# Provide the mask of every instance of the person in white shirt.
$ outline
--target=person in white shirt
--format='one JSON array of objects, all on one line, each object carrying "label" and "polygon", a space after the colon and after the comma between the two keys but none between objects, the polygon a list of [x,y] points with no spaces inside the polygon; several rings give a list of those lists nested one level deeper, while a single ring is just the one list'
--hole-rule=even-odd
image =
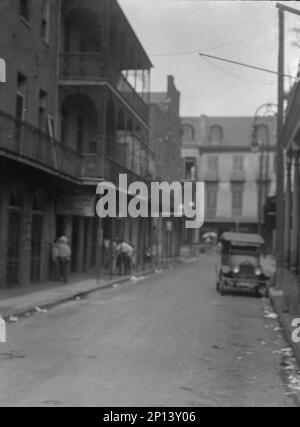
[{"label": "person in white shirt", "polygon": [[59,257],[60,264],[60,268],[62,280],[66,283],[68,282],[69,264],[71,260],[71,249],[68,243],[68,238],[65,236],[61,236],[58,240],[57,245]]}]

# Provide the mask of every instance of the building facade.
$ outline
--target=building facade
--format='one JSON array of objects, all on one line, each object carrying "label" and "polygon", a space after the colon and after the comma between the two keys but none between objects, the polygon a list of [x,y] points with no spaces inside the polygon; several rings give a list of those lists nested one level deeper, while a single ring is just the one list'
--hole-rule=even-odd
[{"label": "building facade", "polygon": [[13,0],[1,5],[0,28],[0,56],[5,59],[7,66],[7,82],[0,86],[0,278],[1,288],[49,280],[51,267],[51,244],[57,236],[64,234],[69,238],[73,252],[71,270],[75,272],[87,271],[98,263],[103,238],[123,237],[131,241],[142,254],[150,233],[150,221],[128,218],[103,220],[101,229],[95,213],[96,187],[100,180],[106,179],[117,185],[120,172],[127,174],[129,183],[138,180],[148,183],[153,173],[155,155],[149,144],[149,95],[151,62],[116,0]]},{"label": "building facade", "polygon": [[[181,183],[183,176],[183,172],[181,154],[181,130],[180,107],[180,92],[177,90],[173,76],[169,75],[167,78],[167,88],[165,92],[152,92],[150,96],[150,145],[156,154],[155,173],[155,181],[171,183],[177,182]],[[179,256],[180,252],[182,227],[182,218],[176,218],[173,216],[170,218],[157,218],[153,219],[153,252],[157,260],[169,260]]]},{"label": "building facade", "polygon": [[260,148],[254,153],[253,128],[254,118],[250,117],[186,117],[182,118],[182,156],[184,160],[185,180],[196,180],[205,182],[205,224],[200,233],[215,232],[219,235],[224,231],[231,230],[243,232],[258,232],[258,222],[265,225],[264,233],[271,234],[265,219],[264,208],[269,197],[274,196],[276,172],[275,152],[276,130],[274,117],[264,118],[259,119],[256,124],[256,137]]},{"label": "building facade", "polygon": [[299,209],[300,201],[299,185],[300,181],[300,122],[299,118],[300,100],[300,84],[297,80],[289,95],[288,104],[283,128],[279,138],[279,143],[283,147],[284,159],[284,210],[283,214],[284,218],[284,241],[282,242],[283,254],[283,259],[277,263],[276,284],[277,288],[284,291],[282,310],[288,312],[292,315],[300,315],[300,309],[300,220],[299,222],[300,213]]}]

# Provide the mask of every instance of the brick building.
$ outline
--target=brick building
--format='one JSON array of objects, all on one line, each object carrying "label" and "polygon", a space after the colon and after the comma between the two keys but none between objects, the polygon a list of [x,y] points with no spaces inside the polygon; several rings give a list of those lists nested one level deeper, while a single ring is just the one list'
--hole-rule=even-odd
[{"label": "brick building", "polygon": [[[183,172],[181,154],[181,130],[180,107],[180,93],[176,87],[173,76],[169,75],[167,78],[167,88],[165,92],[151,92],[150,97],[150,144],[153,150],[156,154],[155,173],[156,180],[160,182],[181,182],[183,177]],[[153,221],[154,225],[154,251],[158,258],[169,259],[179,256],[181,240],[182,219],[173,217],[171,218],[161,218]]]},{"label": "brick building", "polygon": [[[66,234],[71,242],[73,254],[71,267],[74,272],[86,271],[96,264],[102,236],[95,213],[95,191],[100,179],[104,178],[117,184],[119,173],[127,173],[129,182],[137,180],[148,181],[152,173],[155,155],[149,144],[149,91],[151,62],[116,0],[12,0],[1,5],[0,26],[0,56],[5,59],[7,66],[7,82],[0,87],[0,287],[23,285],[50,279],[50,244],[57,235]],[[141,255],[150,231],[150,220],[124,218],[103,220],[104,237],[125,237],[133,242]]]}]

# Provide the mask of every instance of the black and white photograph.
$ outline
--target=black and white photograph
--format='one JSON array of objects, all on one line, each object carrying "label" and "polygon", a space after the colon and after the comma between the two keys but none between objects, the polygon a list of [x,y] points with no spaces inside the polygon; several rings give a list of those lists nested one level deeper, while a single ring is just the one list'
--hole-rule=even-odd
[{"label": "black and white photograph", "polygon": [[0,407],[97,408],[95,422],[99,424],[200,423],[200,407],[300,407],[300,3],[294,1],[189,0],[0,0]]}]

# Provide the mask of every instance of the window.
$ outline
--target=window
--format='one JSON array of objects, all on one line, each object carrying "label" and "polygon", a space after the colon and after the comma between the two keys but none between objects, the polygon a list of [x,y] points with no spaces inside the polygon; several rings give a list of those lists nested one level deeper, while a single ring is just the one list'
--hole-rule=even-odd
[{"label": "window", "polygon": [[16,106],[16,118],[19,120],[24,120],[25,106],[26,89],[27,83],[27,78],[22,73],[18,73],[17,78],[17,85]]},{"label": "window", "polygon": [[192,181],[196,180],[196,160],[194,159],[187,159],[185,163],[185,179],[188,180]]},{"label": "window", "polygon": [[218,170],[218,157],[216,156],[208,156],[207,159],[207,168],[208,172],[212,172],[210,171],[217,172]]},{"label": "window", "polygon": [[182,127],[182,131],[183,139],[189,141],[190,141],[194,140],[195,136],[194,128],[190,125],[188,124],[184,124]]},{"label": "window", "polygon": [[242,216],[243,202],[243,190],[244,192],[243,184],[235,183],[233,184],[232,185],[232,212],[233,216]]},{"label": "window", "polygon": [[40,129],[44,131],[45,130],[46,118],[47,97],[47,93],[45,91],[41,90],[40,89],[39,96],[39,101],[38,120],[38,125]]},{"label": "window", "polygon": [[223,131],[222,127],[217,125],[214,125],[210,127],[209,136],[209,142],[214,145],[217,145],[221,143],[223,139]]},{"label": "window", "polygon": [[49,34],[50,10],[50,1],[48,0],[42,0],[42,4],[41,21],[41,39],[47,43],[49,42]]},{"label": "window", "polygon": [[206,191],[206,216],[211,217],[216,216],[217,206],[218,185],[217,183],[206,183],[206,187],[205,185]]},{"label": "window", "polygon": [[233,161],[233,170],[236,171],[242,172],[244,169],[244,157],[242,156],[234,156]]},{"label": "window", "polygon": [[19,0],[19,12],[20,16],[26,20],[27,21],[29,21],[30,10],[29,9],[29,0]]}]

